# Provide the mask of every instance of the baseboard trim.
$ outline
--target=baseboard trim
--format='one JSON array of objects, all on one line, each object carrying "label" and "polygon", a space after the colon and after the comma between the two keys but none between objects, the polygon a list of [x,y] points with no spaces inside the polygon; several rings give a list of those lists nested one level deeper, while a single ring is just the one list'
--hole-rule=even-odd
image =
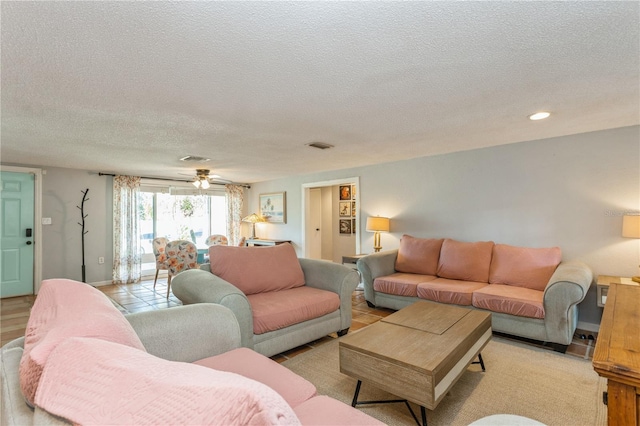
[{"label": "baseboard trim", "polygon": [[111,285],[112,283],[112,281],[99,281],[101,282],[96,282],[88,283],[91,285],[95,287],[105,286],[107,285]]},{"label": "baseboard trim", "polygon": [[577,328],[578,329],[586,331],[595,332],[599,332],[599,330],[600,324],[589,323],[587,322],[578,321]]}]

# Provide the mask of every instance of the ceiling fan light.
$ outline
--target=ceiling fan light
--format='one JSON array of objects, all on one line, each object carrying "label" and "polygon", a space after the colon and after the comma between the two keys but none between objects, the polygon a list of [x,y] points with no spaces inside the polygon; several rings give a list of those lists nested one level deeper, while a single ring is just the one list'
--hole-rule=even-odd
[{"label": "ceiling fan light", "polygon": [[203,189],[208,189],[210,186],[209,181],[206,179],[204,179],[200,181],[200,187]]},{"label": "ceiling fan light", "polygon": [[200,180],[195,180],[191,183],[197,188],[200,188]]}]

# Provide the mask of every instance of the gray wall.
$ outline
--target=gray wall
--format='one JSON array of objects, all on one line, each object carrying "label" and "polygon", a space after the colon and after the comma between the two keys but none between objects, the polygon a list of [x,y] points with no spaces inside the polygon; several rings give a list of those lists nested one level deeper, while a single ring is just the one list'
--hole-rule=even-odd
[{"label": "gray wall", "polygon": [[[640,205],[640,126],[628,127],[415,159],[365,167],[293,177],[254,184],[245,199],[251,211],[256,209],[258,193],[287,191],[287,224],[263,226],[264,238],[291,239],[301,253],[301,184],[360,176],[361,219],[373,214],[391,217],[391,233],[381,235],[383,250],[397,248],[402,233],[420,237],[446,237],[467,241],[491,240],[496,242],[531,247],[560,246],[564,259],[581,259],[597,274],[630,276],[638,273],[639,241],[621,237],[621,217],[624,212],[639,212]],[[596,306],[595,283],[580,309],[580,321],[594,324],[600,321],[601,309]],[[373,234],[365,231],[361,222],[360,231],[363,252],[372,252]]]},{"label": "gray wall", "polygon": [[[261,238],[290,239],[301,254],[302,217],[302,184],[360,176],[361,219],[371,214],[391,217],[391,233],[382,234],[382,250],[396,248],[403,233],[421,237],[447,237],[467,241],[492,240],[496,242],[532,247],[560,246],[565,259],[581,259],[597,274],[630,276],[638,273],[640,241],[621,237],[621,214],[640,211],[640,126],[623,128],[521,143],[358,168],[299,176],[254,184],[245,197],[246,211],[258,211],[258,193],[287,191],[287,224],[260,224]],[[75,207],[81,203],[82,190],[89,188],[89,200],[86,204],[87,222],[86,249],[87,281],[93,283],[111,281],[112,249],[112,178],[77,170],[48,168],[43,180],[43,217],[52,217],[52,225],[43,226],[43,278],[63,277],[80,280],[81,274],[80,211]],[[595,324],[600,322],[601,309],[596,307],[595,283],[580,310],[580,321]],[[373,234],[365,231],[361,222],[362,252],[372,252]],[[97,258],[105,256],[105,265],[98,265]]]},{"label": "gray wall", "polygon": [[[42,225],[43,260],[42,265],[43,279],[54,278],[67,278],[81,281],[82,275],[81,225],[81,211],[76,207],[81,205],[84,190],[89,188],[88,199],[85,203],[85,232],[85,252],[86,280],[90,283],[110,282],[112,275],[113,254],[112,187],[112,178],[78,170],[54,168],[45,168],[46,173],[43,177],[42,208],[42,217],[51,217],[52,225]],[[105,257],[105,264],[98,264],[98,257]]]}]

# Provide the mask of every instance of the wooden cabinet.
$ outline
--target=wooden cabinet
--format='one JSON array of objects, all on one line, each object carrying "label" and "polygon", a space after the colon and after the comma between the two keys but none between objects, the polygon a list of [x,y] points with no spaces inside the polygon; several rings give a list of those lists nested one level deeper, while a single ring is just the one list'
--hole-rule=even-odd
[{"label": "wooden cabinet", "polygon": [[593,367],[600,376],[607,378],[608,420],[608,425],[615,425],[636,426],[640,425],[640,286],[632,286],[613,282],[609,285],[607,297],[593,359]]}]

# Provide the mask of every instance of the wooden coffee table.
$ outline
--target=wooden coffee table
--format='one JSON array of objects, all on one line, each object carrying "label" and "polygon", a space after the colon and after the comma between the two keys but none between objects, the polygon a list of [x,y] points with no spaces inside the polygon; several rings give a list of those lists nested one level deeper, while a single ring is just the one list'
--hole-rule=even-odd
[{"label": "wooden coffee table", "polygon": [[[484,372],[484,364],[480,353],[491,338],[491,313],[425,301],[419,301],[364,329],[341,338],[339,344],[340,372],[358,379],[352,405],[388,402],[405,402],[415,420],[420,423],[407,402],[408,400],[421,406],[422,424],[427,424],[425,407],[433,411],[477,356]],[[381,401],[357,401],[359,391],[363,381],[404,399]]]}]

